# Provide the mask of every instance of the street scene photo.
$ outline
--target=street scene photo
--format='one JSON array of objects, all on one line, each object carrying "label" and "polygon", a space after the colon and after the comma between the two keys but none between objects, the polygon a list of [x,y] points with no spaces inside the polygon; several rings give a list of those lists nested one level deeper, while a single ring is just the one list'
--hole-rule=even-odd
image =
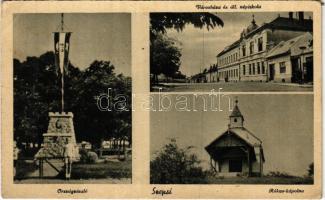
[{"label": "street scene photo", "polygon": [[80,184],[97,183],[114,184],[131,184],[132,174],[132,145],[131,80],[131,13],[90,13],[86,14],[58,13],[50,14],[15,14],[13,18],[13,63],[14,105],[13,160],[14,184]]},{"label": "street scene photo", "polygon": [[283,12],[207,13],[150,13],[150,92],[160,91],[165,92],[207,92],[221,88],[228,92],[288,92],[293,91],[312,92],[314,80],[313,41],[313,12],[289,12]]},{"label": "street scene photo", "polygon": [[313,149],[314,129],[313,95],[289,94],[258,94],[222,95],[217,94],[213,96],[206,94],[171,94],[165,93],[164,95],[152,94],[154,101],[154,108],[150,113],[150,184],[157,184],[293,184],[314,184],[314,153]]}]

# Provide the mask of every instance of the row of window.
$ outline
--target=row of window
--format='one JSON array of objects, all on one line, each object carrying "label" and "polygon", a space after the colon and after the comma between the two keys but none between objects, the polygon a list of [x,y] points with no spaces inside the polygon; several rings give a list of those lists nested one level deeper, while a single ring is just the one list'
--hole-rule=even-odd
[{"label": "row of window", "polygon": [[[264,62],[256,62],[258,63],[253,63],[246,65],[242,65],[242,74],[245,75],[266,74],[266,68]],[[229,69],[231,70],[224,71],[219,73],[219,77],[222,78],[226,79],[227,78],[231,78],[238,77],[239,75],[239,70],[237,69]],[[280,73],[286,73],[286,67],[285,62],[280,62],[279,65]]]},{"label": "row of window", "polygon": [[[238,60],[239,58],[238,53],[233,53],[233,54],[226,57],[220,58],[219,62],[221,66],[229,64],[234,62]],[[257,39],[257,52],[263,51],[263,37],[261,37]],[[254,50],[255,43],[256,42],[252,41],[249,44],[249,55],[250,55],[256,52]],[[242,56],[245,57],[246,55],[246,45],[242,45],[241,50],[242,48]]]},{"label": "row of window", "polygon": [[[248,75],[262,74],[266,74],[266,68],[264,62],[256,62],[258,63],[253,63],[246,65],[242,65],[243,75],[249,74]],[[219,73],[219,77],[222,78],[226,79],[227,78],[231,78],[238,77],[239,75],[239,70],[237,69],[229,69],[231,70],[224,71]],[[280,69],[280,73],[286,73],[286,67],[285,62],[281,62],[279,63]]]},{"label": "row of window", "polygon": [[[263,37],[259,37],[261,38],[258,38],[257,43],[257,48],[258,52],[263,51]],[[254,43],[256,42],[252,41],[249,44],[249,53],[250,55],[254,53],[255,52],[254,49]],[[245,57],[246,55],[246,45],[242,45],[242,56]]]},{"label": "row of window", "polygon": [[224,79],[229,78],[238,77],[239,75],[238,71],[240,70],[236,69],[232,69],[230,70],[224,71],[219,73],[219,77],[222,78],[226,78]]},{"label": "row of window", "polygon": [[220,65],[225,65],[231,63],[232,63],[238,60],[238,53],[233,53],[233,54],[226,57],[220,59],[219,61]]},{"label": "row of window", "polygon": [[243,73],[243,75],[249,74],[250,75],[261,74],[265,74],[266,72],[266,70],[264,62],[259,62],[255,63],[252,63],[247,65],[243,65],[242,67]]}]

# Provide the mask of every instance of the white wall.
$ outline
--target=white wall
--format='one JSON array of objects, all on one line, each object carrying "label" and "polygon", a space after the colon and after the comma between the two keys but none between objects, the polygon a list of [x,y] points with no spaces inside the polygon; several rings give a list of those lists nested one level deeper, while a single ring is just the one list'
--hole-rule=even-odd
[{"label": "white wall", "polygon": [[[283,80],[286,82],[291,82],[292,72],[292,67],[290,57],[288,54],[287,56],[283,56],[269,60],[268,64],[274,64],[274,82],[283,82]],[[284,73],[280,73],[280,64],[281,62],[285,62],[286,70],[286,72]]]}]

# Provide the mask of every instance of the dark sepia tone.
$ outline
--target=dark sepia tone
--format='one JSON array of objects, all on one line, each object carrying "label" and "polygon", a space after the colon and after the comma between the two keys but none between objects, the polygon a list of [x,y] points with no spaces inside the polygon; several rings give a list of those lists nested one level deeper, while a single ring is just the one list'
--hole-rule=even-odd
[{"label": "dark sepia tone", "polygon": [[313,16],[311,12],[279,12],[233,13],[150,13],[150,90],[154,92],[161,91],[191,92],[202,91],[207,92],[215,89],[222,88],[226,91],[234,92],[303,91],[313,91]]},{"label": "dark sepia tone", "polygon": [[[33,183],[48,184],[46,183],[75,184],[95,183],[118,184],[131,183],[132,174],[131,97],[131,14],[123,13],[108,14],[102,13],[96,14],[82,14],[59,13],[55,14],[15,14],[13,18],[14,64],[14,131],[13,135],[14,143],[14,183],[22,184]],[[124,108],[112,101],[117,93],[125,96]]]},{"label": "dark sepia tone", "polygon": [[150,177],[151,183],[160,184],[313,184],[314,167],[313,150],[314,133],[313,122],[313,95],[261,94],[229,95],[222,95],[219,102],[219,94],[215,94],[213,101],[209,94],[165,94],[165,96],[153,95],[154,106],[150,114],[150,144],[151,163],[150,168],[151,172]]}]

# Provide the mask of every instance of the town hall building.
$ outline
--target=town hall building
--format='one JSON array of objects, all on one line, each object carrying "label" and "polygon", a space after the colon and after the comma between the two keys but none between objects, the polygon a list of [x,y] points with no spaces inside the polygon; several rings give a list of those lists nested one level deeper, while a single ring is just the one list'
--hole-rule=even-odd
[{"label": "town hall building", "polygon": [[262,141],[258,138],[252,133],[244,127],[244,117],[241,113],[238,106],[238,101],[236,100],[235,106],[229,118],[230,123],[227,130],[223,132],[213,141],[209,145],[205,147],[206,150],[210,156],[210,160],[211,168],[216,172],[218,176],[222,176],[226,177],[231,176],[262,176],[263,172],[263,165],[265,161],[264,153],[263,152]]},{"label": "town hall building", "polygon": [[[313,66],[309,66],[312,64],[312,40],[313,23],[312,19],[304,19],[304,12],[297,12],[295,18],[293,12],[289,12],[288,17],[279,16],[269,23],[264,23],[259,26],[256,22],[253,14],[253,18],[249,26],[242,31],[239,38],[234,42],[225,48],[217,55],[218,71],[218,80],[227,82],[250,81],[266,82],[270,81],[279,82],[312,82]],[[296,46],[294,55],[290,57],[286,66],[291,67],[293,66],[293,69],[284,70],[276,72],[274,68],[273,58],[276,57],[281,60],[282,53],[270,57],[269,54],[275,48],[279,48],[278,44],[293,40],[299,40],[299,47]],[[302,39],[299,37],[308,33],[307,39]],[[308,52],[311,56],[303,56]],[[296,58],[292,62],[292,58]]]}]

